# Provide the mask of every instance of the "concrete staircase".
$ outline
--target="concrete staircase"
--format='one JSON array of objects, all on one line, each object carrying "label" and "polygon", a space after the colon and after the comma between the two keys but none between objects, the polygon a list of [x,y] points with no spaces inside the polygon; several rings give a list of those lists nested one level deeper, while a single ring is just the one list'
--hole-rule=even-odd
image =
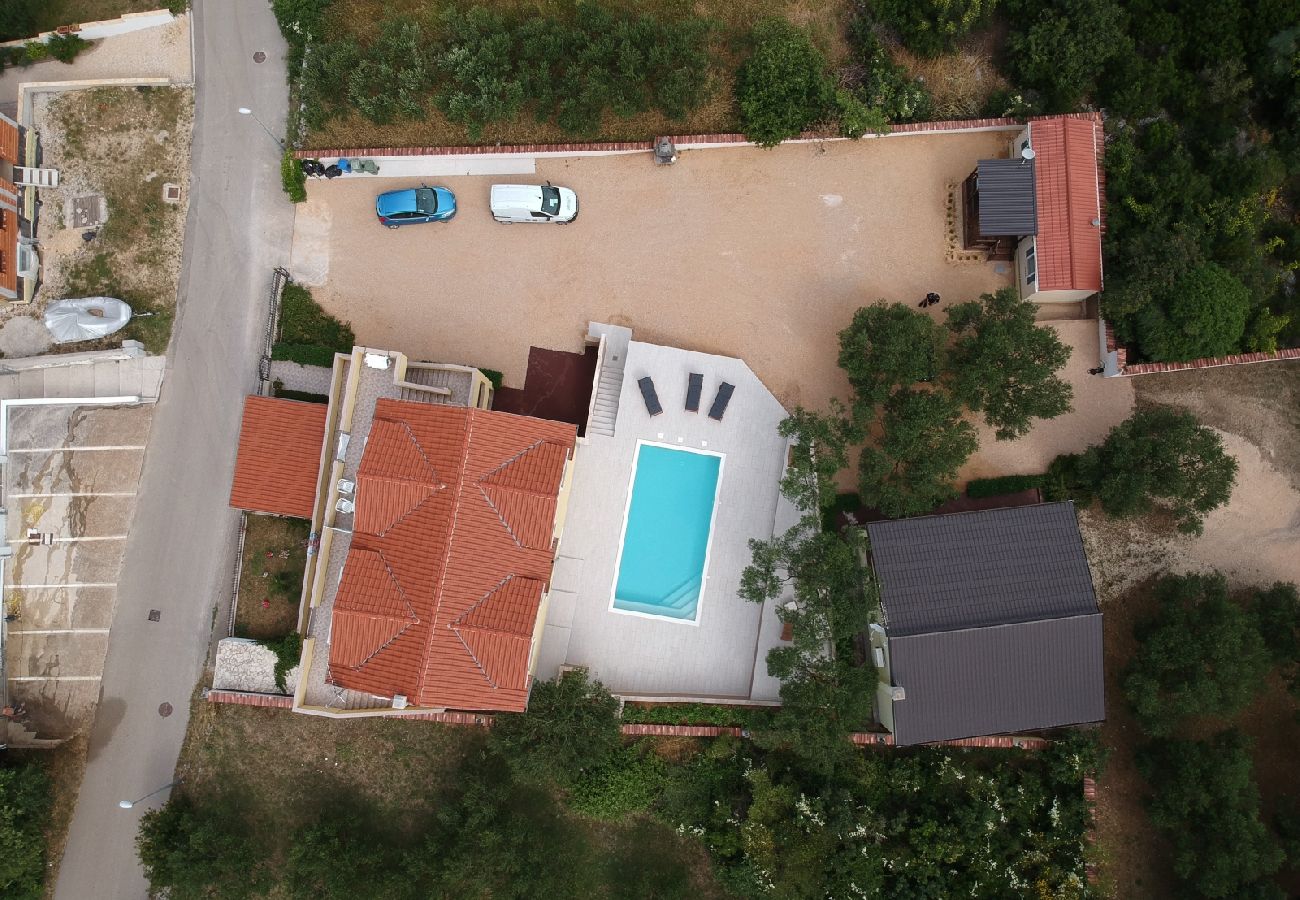
[{"label": "concrete staircase", "polygon": [[166,357],[143,355],[143,351],[128,350],[124,351],[101,351],[0,360],[0,399],[29,399],[100,398],[124,396],[136,396],[147,402],[157,400],[165,370]]},{"label": "concrete staircase", "polygon": [[587,427],[587,435],[613,436],[615,429],[624,375],[624,368],[631,332],[628,328],[591,323],[589,330],[588,340],[604,337],[605,345]]}]

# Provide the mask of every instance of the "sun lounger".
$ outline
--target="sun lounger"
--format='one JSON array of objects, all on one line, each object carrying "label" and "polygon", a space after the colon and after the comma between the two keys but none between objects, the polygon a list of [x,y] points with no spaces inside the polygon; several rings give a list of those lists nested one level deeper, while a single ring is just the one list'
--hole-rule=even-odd
[{"label": "sun lounger", "polygon": [[698,413],[699,409],[702,390],[703,375],[699,373],[690,373],[688,379],[688,391],[685,403],[685,410]]},{"label": "sun lounger", "polygon": [[708,413],[709,417],[719,421],[722,420],[735,388],[735,386],[726,382],[720,384],[714,400]]},{"label": "sun lounger", "polygon": [[661,414],[663,410],[659,400],[657,394],[652,378],[648,375],[639,379],[638,383],[647,411],[652,417]]}]

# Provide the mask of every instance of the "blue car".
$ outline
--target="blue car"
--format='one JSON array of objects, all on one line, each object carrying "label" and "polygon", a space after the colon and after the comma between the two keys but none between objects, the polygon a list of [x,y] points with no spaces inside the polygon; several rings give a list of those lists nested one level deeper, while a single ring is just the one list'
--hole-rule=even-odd
[{"label": "blue car", "polygon": [[385,192],[376,197],[376,213],[380,223],[394,229],[405,225],[448,221],[456,214],[456,203],[454,195],[448,188],[422,186],[418,188]]}]

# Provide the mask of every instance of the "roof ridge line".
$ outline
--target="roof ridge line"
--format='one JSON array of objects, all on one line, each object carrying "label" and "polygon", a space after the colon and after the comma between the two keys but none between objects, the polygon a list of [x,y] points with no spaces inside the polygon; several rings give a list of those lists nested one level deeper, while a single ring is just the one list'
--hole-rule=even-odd
[{"label": "roof ridge line", "polygon": [[[343,668],[350,668],[359,671],[368,663],[394,642],[415,624],[419,624],[418,620],[414,622],[410,621],[396,633],[362,660],[354,666]],[[348,610],[341,611],[346,615],[356,615],[356,613]]]},{"label": "roof ridge line", "polygon": [[490,676],[468,643],[461,634],[459,628],[452,624],[448,624],[448,628],[454,633],[478,669],[482,674],[484,679],[494,690],[499,689],[499,686]]},{"label": "roof ridge line", "polygon": [[475,485],[482,495],[485,501],[493,511],[504,529],[518,548],[525,549],[525,547],[517,535],[515,534],[508,521],[504,516],[502,512],[487,493],[484,486],[481,482]]},{"label": "roof ridge line", "polygon": [[[451,520],[449,525],[440,570],[441,576],[435,585],[429,635],[422,656],[417,682],[417,690],[421,696],[424,691],[430,653],[441,611],[444,586],[459,521],[460,497],[473,432],[474,418],[470,409],[465,406],[465,425],[455,475],[455,492],[451,506]],[[475,657],[475,664],[482,668]],[[457,638],[464,642],[457,632]]]},{"label": "roof ridge line", "polygon": [[934,629],[890,637],[891,641],[911,638],[953,634],[999,628],[1008,628],[1097,617],[1101,617],[1103,614],[1099,608],[1094,612],[1082,612],[1069,615],[1056,615],[1016,622],[997,622],[984,625],[969,625],[958,628],[940,629]]},{"label": "roof ridge line", "polygon": [[407,597],[401,584],[381,549],[376,549],[375,552],[386,570],[392,583],[397,590],[401,600],[409,612],[410,617],[413,622],[418,623],[421,621]]},{"label": "roof ridge line", "polygon": [[458,624],[483,604],[494,594],[515,577],[514,573],[509,573],[495,585],[489,589],[473,604],[449,624],[454,625]]}]

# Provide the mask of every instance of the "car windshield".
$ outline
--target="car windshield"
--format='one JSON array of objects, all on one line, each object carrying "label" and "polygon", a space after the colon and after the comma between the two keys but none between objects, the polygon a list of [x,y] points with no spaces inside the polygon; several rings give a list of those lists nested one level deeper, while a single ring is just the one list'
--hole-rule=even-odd
[{"label": "car windshield", "polygon": [[428,216],[436,213],[438,209],[436,191],[426,188],[421,188],[416,190],[416,205],[418,212]]},{"label": "car windshield", "polygon": [[553,216],[558,214],[560,205],[560,195],[558,189],[550,186],[544,186],[541,188],[542,196],[542,211]]}]

